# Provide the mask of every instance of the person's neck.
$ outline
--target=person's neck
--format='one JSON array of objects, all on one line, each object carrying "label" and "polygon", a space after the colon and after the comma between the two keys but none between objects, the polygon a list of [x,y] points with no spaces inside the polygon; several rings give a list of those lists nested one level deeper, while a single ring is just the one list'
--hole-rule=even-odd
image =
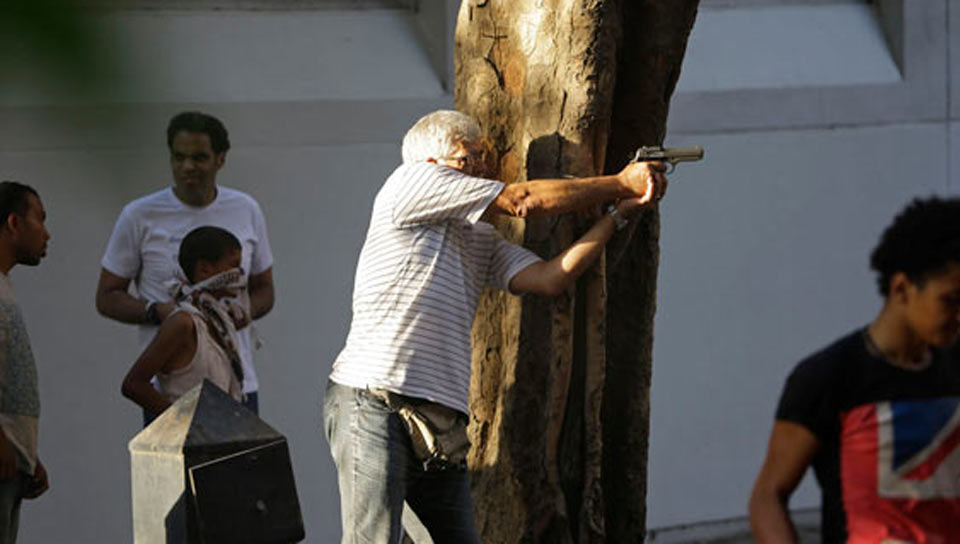
[{"label": "person's neck", "polygon": [[14,253],[11,241],[5,236],[0,237],[0,271],[4,276],[8,276],[10,271],[17,263],[16,257]]},{"label": "person's neck", "polygon": [[867,328],[869,339],[882,357],[895,366],[908,367],[921,367],[929,363],[930,347],[913,333],[895,309],[887,305]]},{"label": "person's neck", "polygon": [[216,199],[218,192],[216,185],[214,185],[207,190],[193,191],[183,191],[180,187],[174,186],[173,191],[176,197],[182,202],[187,205],[195,207],[204,207],[210,204]]}]

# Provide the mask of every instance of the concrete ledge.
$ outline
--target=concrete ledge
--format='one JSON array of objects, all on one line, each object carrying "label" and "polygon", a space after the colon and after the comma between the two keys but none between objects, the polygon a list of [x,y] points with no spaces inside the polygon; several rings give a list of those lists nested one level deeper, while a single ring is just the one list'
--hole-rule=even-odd
[{"label": "concrete ledge", "polygon": [[452,96],[445,95],[436,98],[384,100],[359,100],[296,102],[228,103],[179,103],[108,105],[84,107],[51,106],[23,108],[0,108],[0,148],[5,151],[109,149],[165,149],[164,131],[169,118],[178,112],[190,109],[202,110],[222,118],[229,129],[233,146],[266,146],[271,147],[325,145],[337,146],[376,143],[394,143],[399,146],[402,137],[416,119],[432,110],[452,107]]},{"label": "concrete ledge", "polygon": [[[885,33],[902,29],[903,64],[901,81],[890,82],[797,86],[783,88],[695,90],[688,92],[679,92],[674,96],[668,125],[671,133],[708,133],[730,131],[805,128],[942,120],[947,116],[947,45],[946,0],[902,0],[902,4],[891,6],[896,2],[885,2],[885,16],[898,17],[900,13],[896,8],[902,6],[902,24],[884,24]],[[891,40],[891,56],[896,61],[898,40]],[[713,66],[714,70],[722,70],[723,66]]]},{"label": "concrete ledge", "polygon": [[[754,541],[750,531],[748,518],[743,517],[720,520],[716,520],[648,530],[646,544],[752,544]],[[820,509],[806,509],[791,512],[791,516],[797,528],[801,544],[820,544]]]}]

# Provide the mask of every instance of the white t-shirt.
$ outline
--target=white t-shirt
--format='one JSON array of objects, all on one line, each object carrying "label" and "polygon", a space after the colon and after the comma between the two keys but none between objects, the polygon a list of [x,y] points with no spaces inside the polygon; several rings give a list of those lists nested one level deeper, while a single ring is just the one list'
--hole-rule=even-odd
[{"label": "white t-shirt", "polygon": [[[119,216],[101,262],[102,267],[112,274],[133,280],[139,296],[144,299],[159,302],[172,302],[167,282],[177,277],[180,269],[177,257],[180,243],[186,234],[199,226],[216,226],[226,229],[236,236],[242,247],[242,268],[251,275],[260,274],[272,266],[273,260],[263,214],[257,202],[247,194],[220,185],[215,200],[206,207],[194,207],[186,205],[176,197],[170,187],[133,201],[126,205]],[[244,373],[244,392],[258,391],[258,384],[253,363],[249,326],[240,331],[239,351],[242,360]],[[150,325],[139,325],[140,346],[143,350],[156,333],[157,327]]]},{"label": "white t-shirt", "polygon": [[470,333],[479,297],[487,285],[506,290],[515,273],[542,259],[528,250],[505,241],[492,226],[478,220],[503,188],[501,182],[467,176],[459,171],[425,162],[401,165],[387,180],[374,201],[371,223],[359,258],[353,294],[353,318],[345,346],[334,363],[331,379],[339,384],[361,388],[380,388],[437,402],[466,413],[470,376]]}]

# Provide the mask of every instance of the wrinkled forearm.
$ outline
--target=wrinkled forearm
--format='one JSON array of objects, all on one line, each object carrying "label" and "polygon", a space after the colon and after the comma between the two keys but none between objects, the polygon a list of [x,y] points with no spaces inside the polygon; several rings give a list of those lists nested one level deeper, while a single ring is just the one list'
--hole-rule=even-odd
[{"label": "wrinkled forearm", "polygon": [[555,215],[584,209],[597,204],[631,196],[633,196],[616,175],[583,178],[563,179],[543,179],[517,183],[506,186],[495,202],[494,207],[500,213],[520,217],[531,215]]}]

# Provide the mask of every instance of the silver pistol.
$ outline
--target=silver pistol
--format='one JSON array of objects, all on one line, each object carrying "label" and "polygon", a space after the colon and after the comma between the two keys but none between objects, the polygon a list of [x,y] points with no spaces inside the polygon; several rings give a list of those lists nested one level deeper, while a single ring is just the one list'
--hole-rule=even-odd
[{"label": "silver pistol", "polygon": [[637,150],[631,162],[655,161],[666,162],[671,166],[666,173],[671,173],[679,162],[689,162],[702,160],[704,154],[704,150],[701,146],[678,148],[666,148],[659,146],[643,146]]}]

